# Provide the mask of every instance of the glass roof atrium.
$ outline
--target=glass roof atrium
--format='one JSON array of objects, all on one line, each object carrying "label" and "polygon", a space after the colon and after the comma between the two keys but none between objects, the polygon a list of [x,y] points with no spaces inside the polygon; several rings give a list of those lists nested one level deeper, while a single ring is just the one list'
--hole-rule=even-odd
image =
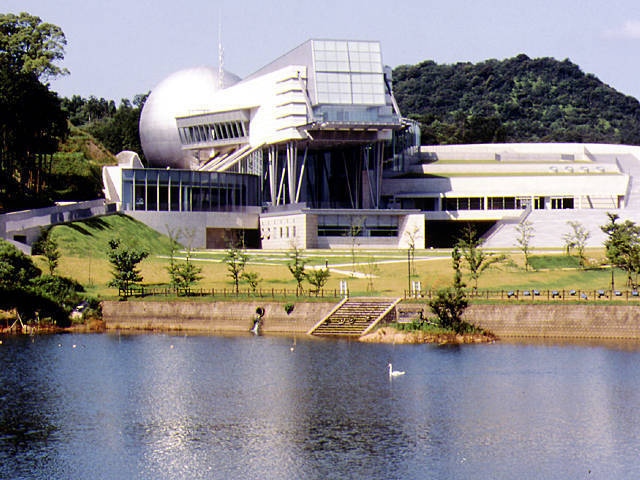
[{"label": "glass roof atrium", "polygon": [[312,48],[317,98],[317,103],[324,104],[385,105],[385,87],[380,47],[378,42],[314,40],[312,44]]}]

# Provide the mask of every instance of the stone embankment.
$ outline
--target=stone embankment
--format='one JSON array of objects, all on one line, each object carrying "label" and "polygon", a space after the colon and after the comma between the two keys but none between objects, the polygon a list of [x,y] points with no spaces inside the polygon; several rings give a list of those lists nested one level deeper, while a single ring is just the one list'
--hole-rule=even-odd
[{"label": "stone embankment", "polygon": [[516,304],[512,305],[471,305],[465,313],[464,319],[500,337],[560,338],[575,339],[640,339],[640,307],[633,305],[546,304]]},{"label": "stone embankment", "polygon": [[237,333],[250,331],[261,308],[261,331],[265,333],[306,333],[320,319],[327,315],[335,306],[335,302],[326,302],[292,303],[293,308],[288,314],[285,309],[286,303],[257,301],[236,302],[228,301],[204,302],[196,301],[192,302],[186,301],[163,302],[133,301],[122,302],[114,301],[103,302],[102,309],[107,330],[188,331],[194,331],[218,333]]},{"label": "stone embankment", "polygon": [[[287,313],[284,302],[262,302],[258,300],[239,302],[191,302],[187,301],[171,302],[151,302],[145,301],[103,302],[103,319],[108,330],[191,331],[230,333],[246,332],[251,329],[259,308],[264,309],[260,329],[265,333],[305,333],[336,306],[334,302],[308,303],[295,303],[291,312]],[[465,320],[501,338],[632,339],[640,340],[640,307],[636,306],[564,304],[509,304],[505,305],[471,305],[465,313]],[[427,304],[421,306],[424,312],[429,312]],[[412,311],[421,305],[411,304]]]}]

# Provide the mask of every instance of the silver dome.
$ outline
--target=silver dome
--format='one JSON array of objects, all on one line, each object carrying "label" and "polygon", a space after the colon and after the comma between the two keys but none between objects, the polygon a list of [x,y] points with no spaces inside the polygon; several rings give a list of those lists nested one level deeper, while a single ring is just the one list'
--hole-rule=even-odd
[{"label": "silver dome", "polygon": [[[141,143],[144,154],[150,166],[159,167],[190,168],[192,161],[191,153],[182,150],[175,119],[179,116],[211,110],[214,104],[214,96],[219,89],[218,70],[212,67],[196,67],[178,71],[172,74],[158,84],[152,91],[142,109],[139,126]],[[241,78],[224,71],[222,87],[226,88],[238,82]]]}]

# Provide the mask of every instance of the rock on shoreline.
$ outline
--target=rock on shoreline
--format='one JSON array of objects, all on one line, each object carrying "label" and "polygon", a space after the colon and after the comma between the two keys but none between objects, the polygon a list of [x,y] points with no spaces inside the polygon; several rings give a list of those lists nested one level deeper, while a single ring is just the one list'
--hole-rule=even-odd
[{"label": "rock on shoreline", "polygon": [[412,331],[410,332],[397,330],[391,327],[382,327],[371,333],[359,338],[360,342],[377,343],[410,344],[432,343],[439,344],[459,344],[490,343],[495,342],[496,338],[494,335],[485,333],[483,334],[465,334],[445,333],[437,334],[420,331]]}]

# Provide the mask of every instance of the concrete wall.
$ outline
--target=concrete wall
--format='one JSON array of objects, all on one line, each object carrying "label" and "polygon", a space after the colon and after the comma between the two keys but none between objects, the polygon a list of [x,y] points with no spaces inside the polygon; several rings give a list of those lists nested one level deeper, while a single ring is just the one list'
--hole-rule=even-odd
[{"label": "concrete wall", "polygon": [[152,211],[140,211],[126,210],[125,214],[147,225],[162,234],[166,235],[168,226],[174,229],[181,229],[194,232],[195,235],[191,247],[199,249],[207,248],[206,242],[207,236],[207,228],[243,229],[252,230],[258,230],[258,215],[261,207],[247,207],[243,210],[236,212],[186,212]]},{"label": "concrete wall", "polygon": [[[306,303],[295,303],[291,314],[287,314],[284,309],[285,302],[256,302],[150,302],[140,301],[118,302],[103,302],[103,317],[109,329],[132,329],[225,332],[233,333],[248,332],[252,326],[258,306],[265,310],[262,331],[266,333],[305,333],[332,310],[338,302]],[[636,306],[566,305],[471,305],[464,314],[466,320],[494,333],[499,337],[622,339],[640,339],[640,308]],[[428,305],[405,304],[400,303],[397,310],[429,311]]]},{"label": "concrete wall", "polygon": [[625,306],[565,304],[566,305],[471,305],[464,314],[466,320],[490,331],[500,337],[572,338],[617,339],[640,339],[640,308],[636,306]]},{"label": "concrete wall", "polygon": [[[317,221],[315,216],[299,213],[294,214],[274,215],[260,216],[260,230],[262,241],[262,247],[265,249],[280,249],[284,250],[291,249],[294,245],[300,248],[315,248],[315,239],[317,228]],[[311,226],[315,228],[308,228]]]},{"label": "concrete wall", "polygon": [[520,144],[494,144],[460,145],[422,146],[420,152],[437,154],[439,159],[451,159],[462,160],[466,159],[477,160],[494,160],[496,154],[510,156],[520,155],[524,156],[537,155],[543,155],[550,159],[552,156],[573,155],[575,160],[584,160],[589,158],[590,154],[609,154],[618,155],[627,154],[640,155],[640,147],[634,146],[603,144],[548,143],[522,143]]},{"label": "concrete wall", "polygon": [[30,255],[30,245],[40,237],[42,229],[57,224],[86,219],[110,213],[114,213],[114,209],[105,204],[104,198],[90,201],[70,203],[43,208],[13,212],[0,215],[0,236],[6,240],[25,239],[26,245],[21,245],[21,250]]},{"label": "concrete wall", "polygon": [[256,309],[261,306],[265,311],[262,321],[262,331],[266,333],[305,333],[334,308],[337,302],[295,303],[293,311],[288,315],[284,309],[285,302],[266,302],[257,300],[253,302],[198,302],[180,301],[176,302],[114,301],[103,302],[103,317],[108,329],[131,329],[222,332],[238,333],[250,331],[256,316]]}]

